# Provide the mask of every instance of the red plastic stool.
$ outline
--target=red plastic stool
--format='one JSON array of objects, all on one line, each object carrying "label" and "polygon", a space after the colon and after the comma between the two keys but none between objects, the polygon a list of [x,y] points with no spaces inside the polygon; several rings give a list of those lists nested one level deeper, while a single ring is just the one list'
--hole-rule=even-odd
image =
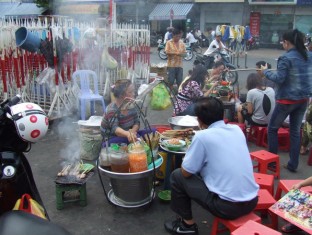
[{"label": "red plastic stool", "polygon": [[279,232],[268,227],[258,223],[251,220],[249,220],[249,221],[231,233],[231,235],[281,235],[283,234]]},{"label": "red plastic stool", "polygon": [[228,124],[238,125],[243,132],[245,136],[247,136],[246,131],[246,127],[244,123],[232,122],[228,122]]},{"label": "red plastic stool", "polygon": [[255,211],[258,211],[262,213],[269,214],[271,218],[271,224],[267,224],[267,226],[272,227],[270,228],[277,229],[278,227],[278,220],[277,215],[267,209],[271,208],[270,207],[276,203],[276,201],[272,195],[268,190],[264,189],[260,189],[258,192],[258,201]]},{"label": "red plastic stool", "polygon": [[[278,200],[281,198],[282,192],[286,193],[290,191],[293,185],[298,183],[302,181],[302,180],[299,179],[295,180],[289,180],[281,179],[283,180],[279,180],[279,181],[275,195],[275,199]],[[305,186],[307,187],[302,187],[300,190],[307,192],[312,192],[312,186]]]},{"label": "red plastic stool", "polygon": [[[279,128],[278,131],[278,137],[279,149],[285,151],[289,151],[290,146],[290,142],[289,129],[287,128]],[[261,143],[261,147],[262,146],[267,148],[268,147],[267,140],[267,131],[264,133],[263,134]]]},{"label": "red plastic stool", "polygon": [[219,233],[224,231],[226,229],[218,229],[218,225],[219,223],[223,224],[226,228],[232,232],[250,220],[261,223],[261,218],[257,215],[254,213],[252,212],[244,216],[238,218],[234,220],[229,220],[223,219],[216,217],[214,219],[211,231],[211,235],[215,235]]},{"label": "red plastic stool", "polygon": [[258,146],[262,146],[261,143],[263,136],[264,133],[267,132],[267,127],[255,126],[251,126],[248,134],[247,135],[247,140],[251,142],[253,142]]},{"label": "red plastic stool", "polygon": [[154,124],[156,125],[151,125],[151,128],[155,128],[159,133],[161,133],[167,130],[171,130],[172,129],[170,125]]},{"label": "red plastic stool", "polygon": [[[271,153],[265,150],[258,150],[260,151],[255,151],[250,153],[251,158],[254,162],[255,161],[259,163],[253,168],[258,168],[258,172],[261,173],[266,174],[268,170],[272,171],[274,172],[274,176],[278,178],[280,177],[280,167],[279,156],[276,154]],[[269,163],[275,163],[276,167],[277,168],[273,169],[269,167]]]},{"label": "red plastic stool", "polygon": [[260,189],[264,189],[268,190],[271,194],[272,195],[274,195],[274,177],[273,175],[258,173],[257,174],[255,171],[254,176],[256,182],[260,187]]}]

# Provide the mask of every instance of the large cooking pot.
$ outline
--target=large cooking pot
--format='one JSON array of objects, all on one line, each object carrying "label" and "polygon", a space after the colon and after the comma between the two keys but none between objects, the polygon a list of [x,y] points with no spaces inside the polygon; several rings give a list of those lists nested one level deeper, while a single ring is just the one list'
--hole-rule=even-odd
[{"label": "large cooking pot", "polygon": [[169,118],[168,121],[172,129],[179,129],[194,128],[192,129],[198,130],[199,128],[198,126],[199,124],[196,116],[192,116],[187,115],[183,116],[177,116]]}]

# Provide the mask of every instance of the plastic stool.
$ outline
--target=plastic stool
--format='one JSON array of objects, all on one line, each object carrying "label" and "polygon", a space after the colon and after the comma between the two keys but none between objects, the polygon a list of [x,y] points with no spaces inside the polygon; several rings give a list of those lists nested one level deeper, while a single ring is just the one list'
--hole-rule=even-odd
[{"label": "plastic stool", "polygon": [[[287,128],[279,128],[278,131],[278,144],[279,144],[278,148],[281,150],[285,151],[289,151],[290,145],[289,129]],[[267,132],[268,131],[264,132],[262,137],[261,146],[268,148],[267,137]]]},{"label": "plastic stool", "polygon": [[231,233],[231,235],[281,235],[283,234],[279,232],[268,227],[258,223],[251,220],[249,220],[243,225]]},{"label": "plastic stool", "polygon": [[246,127],[244,123],[232,122],[228,122],[228,124],[238,125],[244,134],[246,136],[247,136],[246,131]]},{"label": "plastic stool", "polygon": [[219,223],[223,224],[226,228],[232,232],[250,220],[261,223],[261,218],[257,215],[254,213],[252,212],[248,214],[238,218],[234,220],[228,220],[217,217],[215,217],[213,223],[211,231],[211,235],[215,235],[219,233],[224,231],[224,229],[218,229],[218,225]]},{"label": "plastic stool", "polygon": [[[253,168],[258,168],[258,172],[261,173],[266,174],[268,170],[272,171],[274,172],[274,176],[278,178],[280,177],[280,167],[279,156],[276,154],[271,153],[265,150],[261,150],[253,152],[250,153],[251,159],[258,162],[258,164]],[[276,169],[273,169],[269,167],[269,163],[275,163],[276,167]]]},{"label": "plastic stool", "polygon": [[261,189],[265,189],[268,190],[271,195],[274,195],[274,177],[273,175],[258,173],[255,172],[254,175],[255,180],[258,185],[259,185]]},{"label": "plastic stool", "polygon": [[[281,198],[282,192],[286,193],[290,191],[293,185],[298,183],[304,180],[299,179],[295,180],[288,180],[282,179],[284,180],[279,180],[279,181],[275,195],[275,199],[278,200]],[[305,186],[307,187],[302,187],[300,190],[307,192],[312,192],[312,186]]]},{"label": "plastic stool", "polygon": [[99,94],[98,87],[98,80],[97,76],[95,72],[90,70],[76,70],[72,75],[74,83],[78,86],[80,90],[80,95],[79,93],[78,98],[80,106],[80,116],[81,120],[86,120],[86,112],[87,102],[90,102],[90,108],[91,114],[92,116],[95,112],[95,103],[96,101],[100,101],[102,106],[103,113],[105,113],[105,103],[104,98],[103,96]]},{"label": "plastic stool", "polygon": [[271,224],[267,224],[267,226],[272,227],[270,228],[277,229],[278,227],[278,220],[277,215],[267,209],[271,208],[270,207],[276,203],[276,201],[272,195],[268,190],[264,189],[260,189],[258,192],[258,201],[255,211],[259,211],[266,214],[270,214],[271,218]]},{"label": "plastic stool", "polygon": [[251,142],[253,142],[258,146],[262,146],[261,144],[263,137],[263,135],[266,131],[267,133],[267,127],[257,126],[251,126],[248,134],[247,135],[247,140]]},{"label": "plastic stool", "polygon": [[[86,187],[86,183],[85,183],[81,185],[77,184],[56,184],[56,207],[59,211],[60,210],[64,208],[64,203],[73,202],[79,202],[81,206],[86,206],[87,204],[87,198]],[[75,191],[75,190],[79,191],[79,198],[75,199],[66,199],[66,197],[64,197],[65,192],[71,191]]]}]

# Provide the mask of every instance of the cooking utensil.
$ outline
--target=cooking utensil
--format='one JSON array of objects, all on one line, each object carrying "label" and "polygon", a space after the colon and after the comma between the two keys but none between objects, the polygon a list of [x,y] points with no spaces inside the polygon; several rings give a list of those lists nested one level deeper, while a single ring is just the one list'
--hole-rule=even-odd
[{"label": "cooking utensil", "polygon": [[177,116],[169,118],[168,121],[172,129],[184,129],[188,128],[199,129],[198,124],[199,126],[198,120],[197,122],[197,117],[193,116],[185,115],[187,116]]}]

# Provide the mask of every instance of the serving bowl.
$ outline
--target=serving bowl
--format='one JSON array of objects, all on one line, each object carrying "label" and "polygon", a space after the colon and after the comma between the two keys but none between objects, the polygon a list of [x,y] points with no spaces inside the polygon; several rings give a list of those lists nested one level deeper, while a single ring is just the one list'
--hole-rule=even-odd
[{"label": "serving bowl", "polygon": [[172,139],[165,139],[167,140],[163,140],[162,143],[163,146],[172,151],[178,151],[182,149],[182,148],[186,146],[186,142],[183,140],[179,140],[179,144],[171,144],[170,141]]}]

